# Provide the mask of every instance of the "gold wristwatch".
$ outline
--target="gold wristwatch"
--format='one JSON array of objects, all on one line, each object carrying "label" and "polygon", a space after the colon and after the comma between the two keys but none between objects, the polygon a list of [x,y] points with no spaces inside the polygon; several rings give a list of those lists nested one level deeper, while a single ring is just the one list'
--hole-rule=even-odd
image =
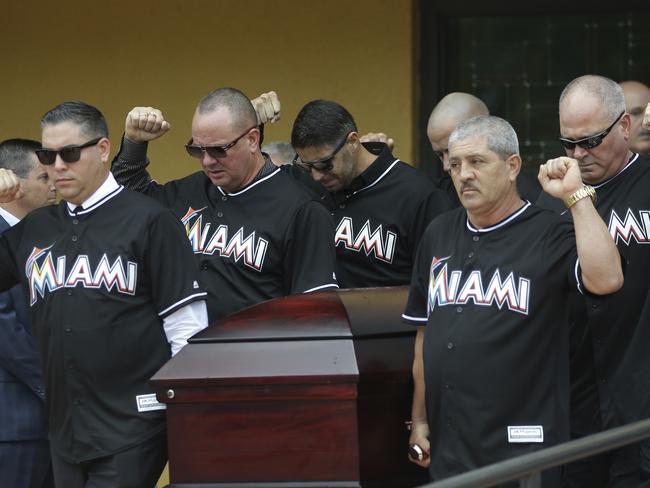
[{"label": "gold wristwatch", "polygon": [[596,200],[596,191],[592,186],[588,185],[584,185],[579,189],[577,190],[564,200],[564,203],[567,209],[571,208],[576,202],[584,198],[590,197],[594,203]]}]

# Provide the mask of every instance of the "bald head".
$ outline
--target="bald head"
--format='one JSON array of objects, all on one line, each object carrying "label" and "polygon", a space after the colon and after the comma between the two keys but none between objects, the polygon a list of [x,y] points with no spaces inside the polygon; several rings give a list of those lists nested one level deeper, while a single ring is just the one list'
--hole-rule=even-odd
[{"label": "bald head", "polygon": [[233,88],[220,88],[211,92],[202,99],[197,106],[196,113],[203,115],[209,114],[225,107],[231,115],[233,127],[240,131],[248,129],[257,125],[257,116],[255,110],[247,96],[242,92]]},{"label": "bald head", "polygon": [[644,154],[650,153],[650,130],[643,129],[642,124],[645,110],[650,101],[650,88],[646,85],[637,81],[625,81],[620,83],[624,93],[625,98],[626,110],[630,115],[631,119],[629,146],[632,151]]},{"label": "bald head", "polygon": [[447,149],[449,136],[454,129],[461,123],[474,117],[482,115],[489,115],[489,110],[483,101],[471,94],[459,92],[453,92],[442,98],[434,108],[429,118],[427,129],[427,136],[434,151],[442,159],[444,170],[449,172],[449,162]]}]

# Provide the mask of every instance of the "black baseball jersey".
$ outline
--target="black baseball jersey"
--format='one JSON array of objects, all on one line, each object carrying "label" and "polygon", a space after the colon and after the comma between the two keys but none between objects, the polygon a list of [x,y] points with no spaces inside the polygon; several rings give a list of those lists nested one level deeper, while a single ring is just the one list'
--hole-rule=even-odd
[{"label": "black baseball jersey", "polygon": [[[334,264],[333,225],[329,215],[297,182],[267,159],[263,175],[239,191],[230,193],[213,184],[202,171],[162,185],[152,181],[145,169],[145,162],[130,162],[122,151],[113,163],[113,171],[118,181],[158,200],[173,211],[183,224],[199,264],[203,284],[208,290],[208,315],[211,322],[246,307],[271,298],[337,287]],[[138,160],[144,161],[144,154]]]},{"label": "black baseball jersey", "polygon": [[147,381],[170,358],[170,348],[163,329],[163,318],[193,301],[206,299],[206,294],[197,284],[198,270],[183,230],[172,213],[153,201],[119,186],[113,181],[114,188],[99,201],[75,214],[71,213],[66,202],[36,210],[0,237],[0,289],[6,289],[22,281],[30,308],[35,335],[44,366],[51,442],[60,456],[73,463],[110,455],[129,446],[140,443],[164,429],[164,412],[155,406],[155,397]]},{"label": "black baseball jersey", "polygon": [[430,182],[423,173],[394,157],[386,145],[381,143],[364,143],[364,147],[379,157],[344,190],[333,194],[326,191],[323,186],[313,181],[310,176],[287,164],[284,168],[300,179],[328,209],[333,217],[336,227],[335,237],[337,273],[339,285],[344,288],[405,285],[409,283],[416,249],[424,230],[434,217],[451,208],[448,198]]},{"label": "black baseball jersey", "polygon": [[431,433],[431,476],[438,479],[565,441],[568,437],[568,343],[567,294],[570,289],[580,286],[580,274],[572,225],[555,214],[527,204],[500,223],[480,230],[471,225],[463,208],[441,215],[428,227],[419,246],[404,321],[417,325],[426,325],[423,349],[425,374],[427,415]]},{"label": "black baseball jersey", "polygon": [[607,225],[625,263],[625,279],[623,287],[617,293],[606,296],[586,296],[589,328],[592,334],[594,358],[603,419],[606,429],[650,417],[650,390],[647,385],[650,374],[650,355],[647,348],[650,343],[650,156],[641,156],[634,154],[624,168],[618,174],[606,181],[594,186],[597,194],[596,208]]}]

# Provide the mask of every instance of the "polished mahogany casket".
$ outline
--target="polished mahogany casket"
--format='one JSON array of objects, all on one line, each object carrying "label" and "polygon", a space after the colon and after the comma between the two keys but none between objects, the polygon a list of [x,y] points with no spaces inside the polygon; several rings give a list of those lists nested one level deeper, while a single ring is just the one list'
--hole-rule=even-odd
[{"label": "polished mahogany casket", "polygon": [[410,418],[412,387],[411,372],[415,329],[400,322],[407,296],[407,287],[331,291],[280,298],[259,304],[231,315],[201,332],[151,379],[160,402],[166,402],[171,488],[204,487],[402,487],[417,486],[427,482],[427,472],[407,461],[408,434],[404,422]]}]

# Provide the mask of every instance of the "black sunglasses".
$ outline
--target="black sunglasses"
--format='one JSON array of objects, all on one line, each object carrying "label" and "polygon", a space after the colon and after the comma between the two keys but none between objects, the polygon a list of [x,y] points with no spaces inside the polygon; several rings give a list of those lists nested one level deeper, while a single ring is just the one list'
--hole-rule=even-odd
[{"label": "black sunglasses", "polygon": [[73,163],[79,161],[81,154],[81,150],[84,148],[94,146],[103,138],[103,136],[91,140],[81,145],[69,145],[57,150],[42,148],[35,151],[36,154],[40,162],[44,165],[51,165],[55,164],[57,153],[65,163]]},{"label": "black sunglasses", "polygon": [[235,145],[241,139],[258,126],[255,126],[250,128],[238,137],[229,143],[224,145],[216,145],[208,146],[194,145],[192,139],[184,146],[188,154],[193,158],[202,159],[205,152],[211,157],[217,159],[221,159],[227,157],[227,151]]},{"label": "black sunglasses", "polygon": [[577,145],[585,149],[591,149],[596,147],[601,144],[604,139],[609,133],[625,113],[624,110],[609,127],[600,133],[577,140],[573,140],[561,137],[558,138],[560,142],[566,149],[573,150]]},{"label": "black sunglasses", "polygon": [[313,169],[323,172],[331,171],[333,167],[333,161],[338,152],[343,148],[346,143],[351,132],[349,132],[334,150],[331,155],[321,159],[309,162],[303,161],[299,158],[298,154],[295,155],[292,164],[296,165],[299,168],[308,173]]}]

